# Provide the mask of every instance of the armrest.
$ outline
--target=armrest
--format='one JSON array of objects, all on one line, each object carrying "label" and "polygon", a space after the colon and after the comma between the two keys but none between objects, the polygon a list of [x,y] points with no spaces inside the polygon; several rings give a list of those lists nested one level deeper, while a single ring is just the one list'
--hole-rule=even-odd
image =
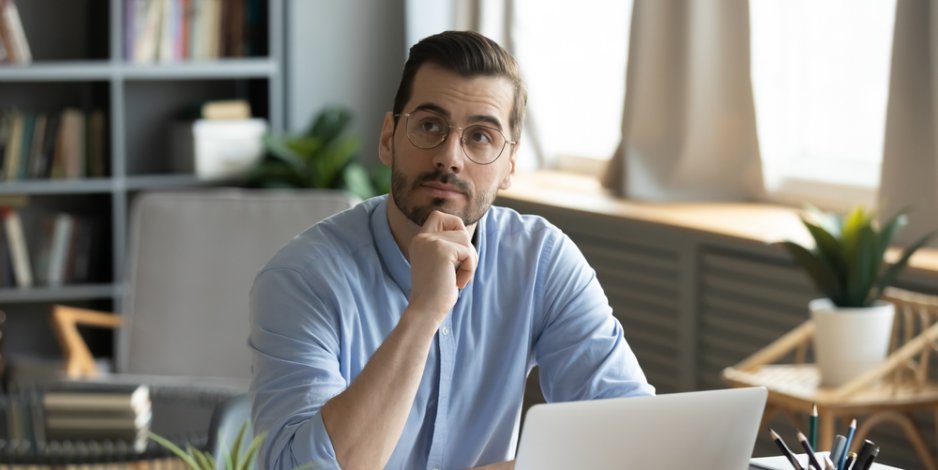
[{"label": "armrest", "polygon": [[123,321],[121,317],[112,313],[71,307],[59,305],[54,305],[51,319],[51,323],[59,345],[65,358],[65,371],[67,376],[71,378],[94,377],[100,374],[95,365],[93,356],[78,329],[78,324],[110,328],[116,328],[122,325]]},{"label": "armrest", "polygon": [[785,356],[797,348],[802,347],[813,337],[814,331],[814,327],[813,323],[809,319],[796,328],[745,359],[733,368],[744,371],[751,372],[764,365],[772,363]]}]

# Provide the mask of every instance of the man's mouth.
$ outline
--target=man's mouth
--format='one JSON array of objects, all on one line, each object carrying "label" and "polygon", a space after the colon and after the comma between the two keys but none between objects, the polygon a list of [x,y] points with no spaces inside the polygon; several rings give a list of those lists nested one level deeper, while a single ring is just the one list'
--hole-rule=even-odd
[{"label": "man's mouth", "polygon": [[465,192],[457,186],[448,184],[441,183],[437,181],[429,181],[422,184],[420,186],[429,191],[434,197],[453,197],[459,195],[465,195]]}]

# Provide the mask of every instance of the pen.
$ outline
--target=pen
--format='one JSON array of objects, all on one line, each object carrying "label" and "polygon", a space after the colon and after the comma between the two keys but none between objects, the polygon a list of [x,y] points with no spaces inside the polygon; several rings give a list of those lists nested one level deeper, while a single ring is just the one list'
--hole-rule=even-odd
[{"label": "pen", "polygon": [[869,470],[871,467],[876,456],[878,455],[880,449],[878,446],[873,448],[873,449],[870,453],[868,458],[863,466],[860,470]]},{"label": "pen", "polygon": [[777,433],[774,430],[770,429],[771,436],[775,443],[782,453],[789,461],[795,470],[804,470],[792,452]]},{"label": "pen", "polygon": [[854,452],[849,452],[849,454],[846,459],[842,468],[845,470],[849,470],[851,466],[855,461],[858,455]]},{"label": "pen", "polygon": [[858,470],[863,468],[867,461],[875,445],[872,441],[865,439],[857,453],[857,457],[854,463],[854,467],[853,468]]},{"label": "pen", "polygon": [[825,462],[825,470],[836,470],[832,460],[828,455],[824,455],[823,457]]},{"label": "pen", "polygon": [[807,453],[808,465],[818,470],[824,470],[821,466],[816,457],[814,451],[813,447],[808,441],[804,434],[799,431],[797,434],[797,437],[801,445]]},{"label": "pen", "polygon": [[843,452],[840,456],[840,460],[838,464],[838,470],[848,470],[849,467],[845,465],[845,460],[850,450],[852,443],[853,438],[855,434],[857,422],[855,418],[854,418],[849,426],[844,448]]},{"label": "pen", "polygon": [[[845,448],[846,438],[842,435],[838,435],[835,436],[833,445],[830,451],[830,460],[833,462],[841,462],[841,455],[845,452]],[[838,468],[835,465],[835,470]]]},{"label": "pen", "polygon": [[812,404],[812,412],[809,418],[809,441],[812,448],[817,448],[817,427],[818,415],[816,402]]}]

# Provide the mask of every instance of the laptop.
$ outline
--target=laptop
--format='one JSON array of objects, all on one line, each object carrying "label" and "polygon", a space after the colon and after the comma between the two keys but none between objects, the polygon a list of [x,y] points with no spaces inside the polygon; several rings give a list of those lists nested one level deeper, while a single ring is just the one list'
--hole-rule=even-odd
[{"label": "laptop", "polygon": [[515,470],[624,469],[659,470],[692,469],[747,470],[767,398],[766,388],[755,387],[668,394],[648,397],[620,398],[535,405],[527,412],[516,458]]}]

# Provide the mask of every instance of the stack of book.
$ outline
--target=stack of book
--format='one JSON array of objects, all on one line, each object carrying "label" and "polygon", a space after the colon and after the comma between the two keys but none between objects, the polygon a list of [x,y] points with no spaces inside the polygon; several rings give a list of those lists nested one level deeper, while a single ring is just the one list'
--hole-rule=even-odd
[{"label": "stack of book", "polygon": [[130,443],[137,452],[143,452],[146,448],[147,436],[152,418],[152,407],[149,394],[149,388],[145,385],[90,383],[77,383],[57,387],[47,390],[43,397],[43,408],[45,423],[45,438],[47,442],[62,441],[121,441]]}]

